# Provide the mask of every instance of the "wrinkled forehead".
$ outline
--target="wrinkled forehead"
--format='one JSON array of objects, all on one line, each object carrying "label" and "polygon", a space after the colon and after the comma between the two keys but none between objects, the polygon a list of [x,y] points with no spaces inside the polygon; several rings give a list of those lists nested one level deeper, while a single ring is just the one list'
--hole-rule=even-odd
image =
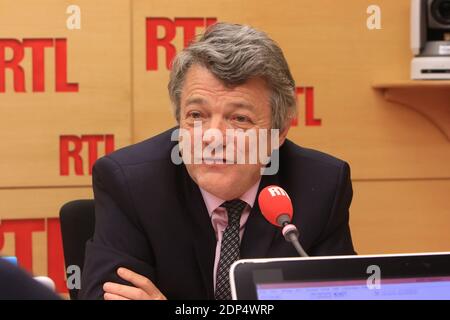
[{"label": "wrinkled forehead", "polygon": [[207,103],[209,99],[225,98],[233,100],[231,103],[238,107],[250,109],[255,105],[268,104],[270,99],[270,90],[265,79],[261,77],[252,77],[240,84],[235,84],[231,85],[226,83],[214,75],[211,71],[204,67],[199,65],[193,65],[188,71],[186,75],[185,80],[181,89],[181,95],[182,105],[194,103],[199,104]]}]

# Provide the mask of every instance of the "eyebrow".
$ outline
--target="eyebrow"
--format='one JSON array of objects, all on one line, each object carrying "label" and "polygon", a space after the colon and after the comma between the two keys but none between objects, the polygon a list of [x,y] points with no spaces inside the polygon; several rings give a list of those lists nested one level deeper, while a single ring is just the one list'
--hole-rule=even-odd
[{"label": "eyebrow", "polygon": [[203,98],[199,97],[191,97],[193,98],[188,98],[186,102],[186,106],[191,105],[189,104],[193,104],[206,105],[207,103]]},{"label": "eyebrow", "polygon": [[[232,103],[228,103],[227,106],[231,106],[235,108],[241,108],[251,110],[249,111],[254,111],[255,109],[255,107],[251,104],[243,102],[230,102]],[[193,98],[188,98],[186,102],[186,106],[193,104],[203,105],[207,105],[208,104],[206,100],[200,97],[191,97]]]},{"label": "eyebrow", "polygon": [[241,108],[246,109],[251,111],[255,111],[255,108],[252,104],[243,102],[233,102],[228,104],[226,104],[232,106],[236,108]]}]

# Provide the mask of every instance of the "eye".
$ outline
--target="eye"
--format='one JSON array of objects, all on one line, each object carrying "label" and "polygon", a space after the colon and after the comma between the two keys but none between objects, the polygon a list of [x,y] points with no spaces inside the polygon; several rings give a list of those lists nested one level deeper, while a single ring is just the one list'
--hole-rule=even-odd
[{"label": "eye", "polygon": [[203,116],[202,115],[199,111],[192,111],[188,113],[188,117],[194,119],[199,119]]},{"label": "eye", "polygon": [[239,123],[250,123],[251,121],[249,117],[242,115],[233,115],[231,119]]}]

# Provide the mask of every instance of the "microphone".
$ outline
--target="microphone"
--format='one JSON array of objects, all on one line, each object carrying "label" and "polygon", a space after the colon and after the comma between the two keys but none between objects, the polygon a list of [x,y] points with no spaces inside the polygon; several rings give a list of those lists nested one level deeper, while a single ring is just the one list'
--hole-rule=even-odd
[{"label": "microphone", "polygon": [[308,254],[304,250],[298,240],[299,232],[295,225],[291,223],[293,215],[293,209],[291,200],[286,191],[280,187],[275,185],[271,185],[264,188],[260,193],[258,197],[258,201],[260,209],[264,217],[272,224],[282,228],[282,233],[287,242],[291,242],[301,257],[308,257]]}]

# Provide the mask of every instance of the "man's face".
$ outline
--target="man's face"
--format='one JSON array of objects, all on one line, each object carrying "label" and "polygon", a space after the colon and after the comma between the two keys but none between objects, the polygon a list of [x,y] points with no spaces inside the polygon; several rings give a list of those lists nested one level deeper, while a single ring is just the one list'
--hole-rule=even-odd
[{"label": "man's face", "polygon": [[[258,144],[263,143],[269,148],[271,122],[270,91],[262,78],[252,78],[242,85],[228,88],[203,66],[194,65],[187,72],[182,91],[180,105],[180,128],[188,131],[193,145],[195,138],[201,138],[203,149],[216,139],[204,136],[205,131],[209,129],[218,130],[223,138],[223,145],[225,149],[230,143],[234,145],[234,159],[239,148],[236,144],[236,140],[229,139],[227,144],[227,129],[240,129],[246,132],[252,129],[257,133],[256,137]],[[245,164],[237,163],[218,163],[217,159],[221,160],[226,158],[224,149],[223,154],[214,152],[219,149],[213,149],[212,158],[216,161],[208,161],[208,156],[201,152],[202,164],[184,162],[191,177],[201,188],[222,199],[229,200],[239,197],[260,179],[260,169],[262,165],[258,161],[249,164],[249,148],[248,143],[250,139],[246,139],[246,143],[244,152],[246,156]],[[259,141],[258,135],[259,129],[269,129],[269,133],[264,141]],[[192,161],[195,157],[193,146],[190,151]],[[284,141],[285,134],[281,133],[280,144]]]}]

